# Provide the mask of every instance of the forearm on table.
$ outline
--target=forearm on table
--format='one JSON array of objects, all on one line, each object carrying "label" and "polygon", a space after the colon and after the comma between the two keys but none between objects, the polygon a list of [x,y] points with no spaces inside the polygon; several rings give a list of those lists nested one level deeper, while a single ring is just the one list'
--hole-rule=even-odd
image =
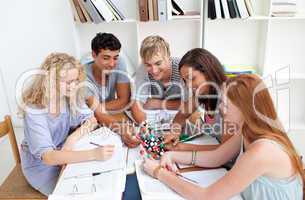
[{"label": "forearm on table", "polygon": [[117,99],[109,101],[105,103],[105,107],[107,111],[116,111],[124,109],[124,111],[129,102],[129,98],[117,98]]},{"label": "forearm on table", "polygon": [[190,144],[184,143],[178,143],[175,148],[175,151],[208,151],[217,149],[219,146],[219,144],[212,144],[208,145],[210,144],[204,145]]},{"label": "forearm on table", "polygon": [[86,161],[91,161],[95,159],[94,156],[93,151],[91,150],[78,151],[58,150],[51,150],[44,153],[43,152],[42,158],[43,162],[48,165],[62,165],[72,163],[76,163]]},{"label": "forearm on table", "polygon": [[[194,156],[194,163],[196,166],[203,167],[207,167],[212,168],[221,166],[224,163],[221,163],[221,159],[218,159],[217,157],[217,153],[215,150],[212,150],[208,151],[197,151],[195,156],[195,153]],[[176,163],[185,164],[191,164],[192,162],[192,156],[193,152],[189,151],[175,151],[177,152],[173,152],[173,159]]]}]

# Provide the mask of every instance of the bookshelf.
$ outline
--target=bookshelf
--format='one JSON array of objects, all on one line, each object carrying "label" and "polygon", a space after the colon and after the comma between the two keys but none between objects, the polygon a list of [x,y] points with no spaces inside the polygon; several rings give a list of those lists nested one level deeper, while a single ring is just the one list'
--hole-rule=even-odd
[{"label": "bookshelf", "polygon": [[[303,55],[305,48],[305,1],[298,0],[298,5],[297,14],[292,17],[271,17],[272,0],[252,0],[254,15],[244,19],[239,18],[229,19],[218,19],[212,20],[208,18],[207,13],[203,11],[203,7],[208,5],[206,0],[175,0],[185,11],[197,11],[201,15],[173,17],[170,21],[139,21],[138,0],[121,0],[117,2],[126,18],[124,21],[104,22],[99,24],[79,23],[74,23],[76,36],[77,56],[81,57],[90,51],[90,41],[97,32],[112,32],[121,40],[124,52],[130,60],[131,65],[128,70],[130,74],[133,74],[140,63],[139,51],[142,40],[147,36],[153,34],[158,34],[165,38],[170,44],[172,56],[179,57],[183,56],[185,52],[192,48],[199,47],[204,47],[216,55],[222,63],[227,65],[252,66],[256,67],[258,74],[264,77],[270,75],[275,79],[275,72],[289,65],[291,75],[289,83],[290,91],[285,93],[281,91],[280,98],[274,98],[280,112],[280,117],[284,122],[286,127],[305,130],[305,107],[299,108],[296,106],[304,105],[305,93],[301,91],[302,86],[305,82],[305,71]],[[288,127],[289,121],[286,115],[290,115],[290,124]],[[282,80],[281,76],[276,77]]]}]

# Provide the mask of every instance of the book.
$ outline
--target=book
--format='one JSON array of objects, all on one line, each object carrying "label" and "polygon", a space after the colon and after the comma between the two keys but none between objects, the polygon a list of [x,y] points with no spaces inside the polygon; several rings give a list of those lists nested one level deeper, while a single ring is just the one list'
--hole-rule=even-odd
[{"label": "book", "polygon": [[83,4],[81,0],[77,0],[80,7],[85,17],[86,21],[92,23],[90,22],[94,22],[93,21],[89,15]]},{"label": "book", "polygon": [[112,13],[115,19],[113,20],[121,20],[120,16],[118,14],[108,2],[108,0],[105,0],[105,3],[108,8]]},{"label": "book", "polygon": [[166,3],[166,12],[167,20],[171,20],[173,16],[172,12],[173,8],[172,4],[172,0],[167,0]]},{"label": "book", "polygon": [[83,3],[84,7],[87,11],[93,21],[93,23],[97,24],[103,21],[103,19],[98,12],[91,1],[92,0],[80,0],[81,3]]},{"label": "book", "polygon": [[108,3],[119,16],[121,20],[127,19],[126,18],[122,12],[121,13],[120,9],[117,4],[118,4],[118,1],[112,0],[106,0]]},{"label": "book", "polygon": [[159,21],[166,21],[168,19],[167,14],[168,14],[167,11],[167,0],[158,0],[158,17]]},{"label": "book", "polygon": [[228,7],[229,9],[229,13],[231,18],[236,18],[237,16],[236,10],[235,9],[233,0],[227,0]]},{"label": "book", "polygon": [[[142,160],[136,160],[135,163],[136,169],[136,173],[141,194],[143,199],[154,199],[171,200],[175,199],[176,200],[183,200],[185,199],[173,190],[158,180],[146,174],[143,170],[142,164]],[[211,185],[217,181],[224,176],[228,172],[223,167],[219,169],[207,170],[197,171],[182,173],[181,179],[188,181],[190,181],[195,184],[201,187],[207,187]],[[242,200],[240,194],[237,194],[229,200]]]},{"label": "book", "polygon": [[79,4],[78,0],[73,0],[74,5],[76,9],[78,15],[81,22],[84,23],[86,22],[86,19]]},{"label": "book", "polygon": [[71,4],[74,19],[76,22],[80,22],[80,19],[77,13],[76,7],[75,6],[73,2],[73,0],[69,0],[70,2],[70,6]]},{"label": "book", "polygon": [[148,11],[149,21],[153,21],[154,19],[153,3],[153,1],[152,0],[148,0]]},{"label": "book", "polygon": [[[73,147],[74,150],[88,150],[96,147],[92,145],[90,141],[100,144],[114,144],[116,147],[114,154],[111,159],[104,161],[92,161],[70,164],[67,165],[60,176],[52,195],[48,198],[53,200],[80,199],[114,199],[121,200],[123,191],[125,190],[126,178],[126,168],[127,148],[122,146],[123,144],[119,136],[108,128],[102,127],[81,138]],[[99,171],[98,174],[94,172]],[[117,168],[121,166],[123,168]],[[99,166],[97,167],[97,162]]]},{"label": "book", "polygon": [[208,0],[208,17],[211,19],[216,19],[216,13],[215,4],[214,0]]},{"label": "book", "polygon": [[94,5],[95,7],[102,16],[106,22],[109,22],[115,19],[115,17],[111,11],[107,6],[104,0],[91,0],[91,1]]},{"label": "book", "polygon": [[216,13],[216,18],[218,19],[222,18],[221,9],[220,0],[214,0],[215,9]]},{"label": "book", "polygon": [[229,19],[230,17],[230,15],[228,5],[227,0],[221,0],[221,4],[223,9],[224,17],[225,19]]},{"label": "book", "polygon": [[253,6],[251,2],[251,0],[245,0],[246,7],[250,16],[253,16],[254,15],[254,11]]},{"label": "book", "polygon": [[149,20],[148,9],[148,0],[139,0],[139,11],[140,21],[147,21]]},{"label": "book", "polygon": [[182,9],[177,3],[175,0],[171,0],[172,6],[172,14],[175,15],[184,15],[184,11]]},{"label": "book", "polygon": [[153,20],[158,21],[158,0],[152,0],[153,2],[153,17],[154,15]]},{"label": "book", "polygon": [[236,0],[237,5],[239,9],[239,11],[241,18],[246,18],[250,16],[246,7],[245,1],[243,0]]},{"label": "book", "polygon": [[233,2],[234,7],[236,14],[237,18],[241,18],[241,17],[238,5],[237,4],[236,0],[232,0]]}]

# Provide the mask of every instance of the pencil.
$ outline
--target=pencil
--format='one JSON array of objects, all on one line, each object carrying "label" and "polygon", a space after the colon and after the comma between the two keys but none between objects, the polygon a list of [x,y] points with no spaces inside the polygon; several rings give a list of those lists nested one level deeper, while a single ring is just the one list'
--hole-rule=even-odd
[{"label": "pencil", "polygon": [[104,145],[102,145],[92,142],[90,142],[90,144],[100,147],[104,147]]}]

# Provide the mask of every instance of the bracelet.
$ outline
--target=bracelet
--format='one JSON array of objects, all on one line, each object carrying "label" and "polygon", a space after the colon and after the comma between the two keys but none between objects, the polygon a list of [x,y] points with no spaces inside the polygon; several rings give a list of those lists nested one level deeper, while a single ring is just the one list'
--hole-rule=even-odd
[{"label": "bracelet", "polygon": [[153,172],[153,176],[155,179],[159,179],[158,178],[159,173],[162,168],[162,166],[160,165],[154,169]]},{"label": "bracelet", "polygon": [[195,165],[197,155],[197,151],[192,151],[192,157],[190,165]]}]

